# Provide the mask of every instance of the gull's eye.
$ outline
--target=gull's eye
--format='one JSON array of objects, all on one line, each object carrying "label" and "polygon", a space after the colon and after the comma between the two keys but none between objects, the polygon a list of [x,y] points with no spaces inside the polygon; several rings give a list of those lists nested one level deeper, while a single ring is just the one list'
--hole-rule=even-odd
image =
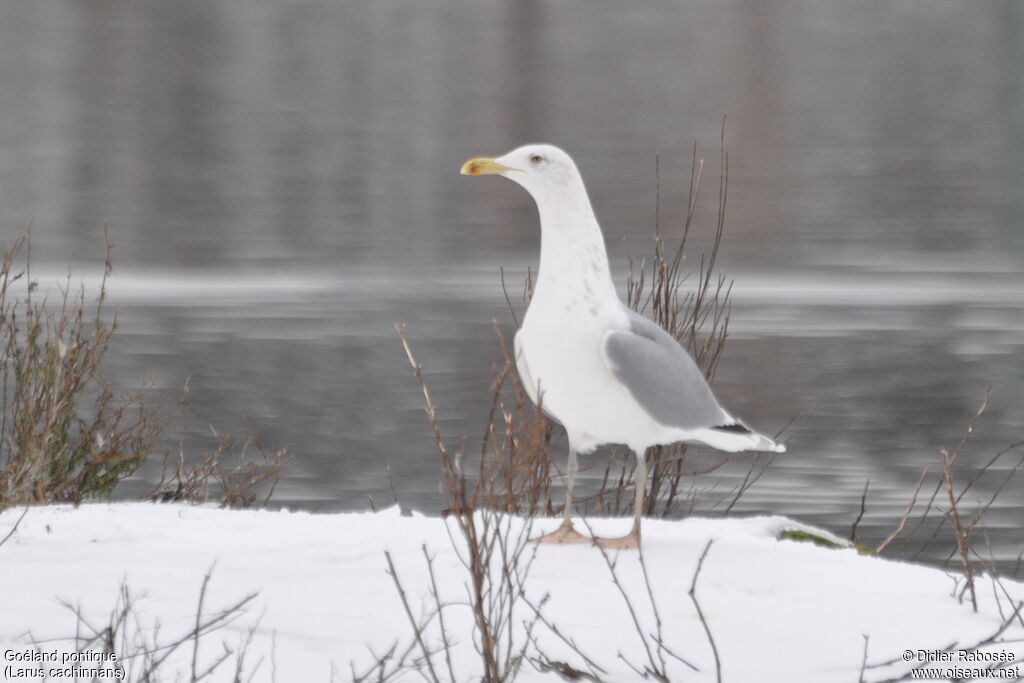
[{"label": "gull's eye", "polygon": [[530,160],[531,164],[538,165],[544,161],[544,157],[539,154],[531,155]]}]

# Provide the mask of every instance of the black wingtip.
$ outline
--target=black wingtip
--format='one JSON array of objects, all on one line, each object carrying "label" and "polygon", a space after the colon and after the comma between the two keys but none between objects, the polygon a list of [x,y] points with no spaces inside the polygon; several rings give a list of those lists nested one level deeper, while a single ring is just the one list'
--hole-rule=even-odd
[{"label": "black wingtip", "polygon": [[737,422],[732,424],[716,426],[712,428],[719,431],[733,433],[744,434],[748,434],[752,433],[751,430],[741,423]]}]

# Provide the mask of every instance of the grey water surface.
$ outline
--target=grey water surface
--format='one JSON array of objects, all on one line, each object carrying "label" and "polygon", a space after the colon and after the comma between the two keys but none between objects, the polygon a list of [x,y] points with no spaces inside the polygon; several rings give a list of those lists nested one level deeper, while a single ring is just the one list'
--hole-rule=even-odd
[{"label": "grey water surface", "polygon": [[[461,161],[538,140],[558,144],[574,155],[586,179],[622,286],[629,256],[638,262],[651,253],[656,219],[670,240],[685,214],[694,142],[706,166],[686,267],[694,276],[713,236],[718,199],[723,116],[729,173],[726,225],[717,268],[733,281],[730,336],[714,386],[723,403],[759,430],[784,432],[789,448],[740,500],[737,512],[782,514],[847,534],[871,480],[861,538],[875,544],[896,527],[924,466],[939,468],[939,449],[955,447],[990,386],[989,404],[960,460],[964,478],[1024,434],[1024,10],[1019,2],[651,2],[533,1],[143,0],[13,1],[0,6],[0,232],[5,241],[31,226],[33,269],[44,285],[67,275],[94,283],[102,265],[104,225],[115,245],[110,294],[121,325],[106,368],[115,386],[127,390],[149,381],[172,403],[185,394],[192,416],[166,438],[163,450],[200,452],[219,434],[243,436],[252,428],[267,447],[284,447],[294,454],[274,497],[277,504],[316,510],[359,510],[393,501],[433,514],[441,508],[440,467],[421,397],[392,325],[404,322],[452,444],[480,439],[497,351],[492,319],[512,331],[500,270],[516,304],[527,269],[537,267],[538,233],[532,202],[510,182],[459,177]],[[1022,477],[1006,487],[986,521],[996,556],[1011,567],[1021,547]],[[696,478],[699,513],[720,514],[720,500],[746,475],[748,460],[735,458],[715,473]],[[1005,456],[964,502],[985,501],[1020,456],[1020,449]],[[140,495],[157,481],[161,463],[153,462],[120,495]]]}]

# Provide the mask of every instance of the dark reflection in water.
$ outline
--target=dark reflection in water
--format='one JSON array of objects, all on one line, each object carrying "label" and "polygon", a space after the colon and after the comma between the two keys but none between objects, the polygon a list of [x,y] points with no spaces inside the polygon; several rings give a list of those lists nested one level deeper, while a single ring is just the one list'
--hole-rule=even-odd
[{"label": "dark reflection in water", "polygon": [[[656,209],[654,159],[660,153],[661,219],[677,224],[684,210],[693,140],[708,160],[690,267],[709,244],[718,172],[718,135],[724,114],[731,175],[721,268],[736,280],[731,336],[716,384],[724,403],[769,433],[798,418],[786,434],[790,449],[742,499],[741,510],[791,515],[844,533],[856,515],[865,480],[872,481],[862,536],[875,543],[894,527],[925,463],[936,467],[938,449],[953,446],[990,385],[991,404],[962,460],[966,472],[1022,435],[1024,323],[1024,9],[1013,1],[902,3],[871,9],[841,3],[658,2],[629,7],[605,2],[406,2],[97,0],[93,2],[7,3],[0,9],[0,232],[9,236],[31,225],[37,273],[97,272],[105,223],[116,244],[112,299],[120,308],[121,333],[110,356],[110,375],[121,388],[149,379],[175,397],[187,383],[193,418],[185,443],[201,444],[207,421],[223,433],[242,434],[250,421],[265,443],[286,447],[297,455],[277,493],[278,502],[320,509],[356,509],[390,500],[387,465],[402,503],[428,511],[438,509],[438,458],[392,324],[405,321],[452,440],[480,434],[492,364],[498,359],[491,319],[509,320],[497,272],[503,266],[516,287],[537,257],[536,217],[527,197],[509,183],[463,180],[456,172],[466,156],[500,152],[526,141],[551,141],[573,152],[584,173],[621,277],[627,254],[649,254]],[[1002,560],[1017,556],[1024,491],[1009,486],[988,522]],[[747,472],[739,457],[698,482],[705,512]]]}]

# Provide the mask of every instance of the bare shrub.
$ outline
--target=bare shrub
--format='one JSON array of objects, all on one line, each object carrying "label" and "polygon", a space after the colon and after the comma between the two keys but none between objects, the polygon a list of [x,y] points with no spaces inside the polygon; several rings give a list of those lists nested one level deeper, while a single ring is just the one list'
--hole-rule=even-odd
[{"label": "bare shrub", "polygon": [[[122,582],[113,608],[105,622],[95,623],[84,616],[81,606],[62,599],[61,604],[75,615],[76,623],[75,635],[70,638],[76,652],[114,654],[116,659],[107,663],[88,665],[111,668],[117,666],[123,668],[123,680],[135,683],[158,683],[162,681],[186,681],[190,683],[229,680],[239,683],[251,679],[264,660],[262,656],[250,665],[247,660],[252,641],[259,623],[258,619],[235,644],[221,639],[211,655],[201,656],[201,645],[210,643],[211,636],[247,614],[257,594],[253,593],[219,610],[210,611],[206,605],[209,584],[213,571],[212,567],[204,576],[199,593],[193,626],[179,635],[167,637],[158,620],[148,624],[136,606],[140,598],[132,593],[126,582]],[[172,656],[178,654],[188,662],[188,668],[182,671],[180,662],[172,666]],[[90,680],[113,679],[108,676],[89,676]]]},{"label": "bare shrub", "polygon": [[[474,488],[472,495],[474,505],[481,494],[486,494],[486,507],[528,516],[549,515],[555,512],[552,494],[552,462],[550,446],[554,424],[544,414],[541,407],[532,404],[521,383],[514,360],[500,327],[495,323],[495,329],[502,356],[502,366],[495,369],[490,412],[480,450],[480,479],[485,485]],[[463,478],[461,493],[465,494]]]},{"label": "bare shrub", "polygon": [[[274,451],[266,450],[254,434],[237,441],[218,436],[216,447],[194,464],[187,464],[182,445],[176,457],[165,456],[159,483],[143,498],[157,502],[180,502],[205,503],[212,499],[218,501],[222,507],[250,507],[256,504],[264,507],[273,495],[282,469],[292,458],[284,448]],[[256,460],[252,456],[252,451],[256,452]]]},{"label": "bare shrub", "polygon": [[[94,304],[87,302],[84,288],[73,296],[69,277],[54,304],[31,277],[28,238],[18,237],[5,249],[0,266],[0,373],[2,380],[0,431],[0,508],[30,502],[79,502],[88,497],[109,496],[118,482],[137,470],[165,428],[155,409],[145,405],[142,390],[117,398],[101,376],[101,366],[116,326],[116,316],[105,315],[106,282],[111,270],[111,243],[107,240],[107,257],[100,291]],[[23,265],[18,266],[21,252],[25,252]],[[23,285],[24,295],[14,292]]]},{"label": "bare shrub", "polygon": [[[461,539],[452,538],[453,547],[466,572],[468,601],[474,624],[474,644],[482,665],[481,680],[487,683],[514,681],[523,663],[537,617],[521,622],[518,607],[537,547],[527,553],[531,524],[520,524],[507,513],[521,512],[531,516],[542,509],[550,509],[550,477],[538,461],[527,457],[529,440],[542,438],[542,432],[520,433],[515,429],[518,424],[500,399],[502,387],[509,381],[514,395],[523,401],[514,408],[518,413],[528,410],[524,393],[516,380],[510,355],[502,343],[506,366],[498,375],[490,425],[483,438],[476,477],[470,480],[464,471],[465,449],[453,453],[444,442],[430,393],[402,326],[395,326],[423,394],[425,407],[442,461],[445,488],[448,497],[446,515],[454,520]],[[456,679],[450,655],[453,641],[444,621],[445,610],[465,605],[445,603],[437,590],[431,555],[423,548],[431,580],[432,608],[418,618],[414,615],[390,555],[386,554],[388,569],[400,596],[420,655],[411,665],[431,682]],[[436,618],[439,644],[435,649],[426,642],[427,628]],[[379,666],[359,678],[368,681],[385,670]],[[528,423],[539,429],[539,420]]]},{"label": "bare shrub", "polygon": [[[969,440],[988,405],[988,393],[969,422],[955,449],[941,449],[939,466],[933,476],[931,467],[924,468],[906,510],[893,531],[875,549],[880,553],[888,549],[896,555],[909,555],[912,560],[932,548],[940,540],[952,535],[946,565],[957,557],[963,579],[959,594],[960,598],[969,597],[973,607],[977,612],[976,578],[979,568],[984,568],[993,577],[999,577],[997,564],[991,554],[987,557],[976,547],[975,536],[985,534],[984,517],[1024,465],[1024,441],[1012,444],[979,463],[964,463],[971,458],[962,458]],[[917,518],[913,518],[922,489],[932,481],[931,492]],[[998,474],[994,466],[1007,455],[1018,454],[1016,462]],[[980,497],[972,507],[966,495],[972,491]],[[980,493],[983,482],[989,482],[987,491]],[[912,541],[919,544],[916,550],[910,551]]]}]

